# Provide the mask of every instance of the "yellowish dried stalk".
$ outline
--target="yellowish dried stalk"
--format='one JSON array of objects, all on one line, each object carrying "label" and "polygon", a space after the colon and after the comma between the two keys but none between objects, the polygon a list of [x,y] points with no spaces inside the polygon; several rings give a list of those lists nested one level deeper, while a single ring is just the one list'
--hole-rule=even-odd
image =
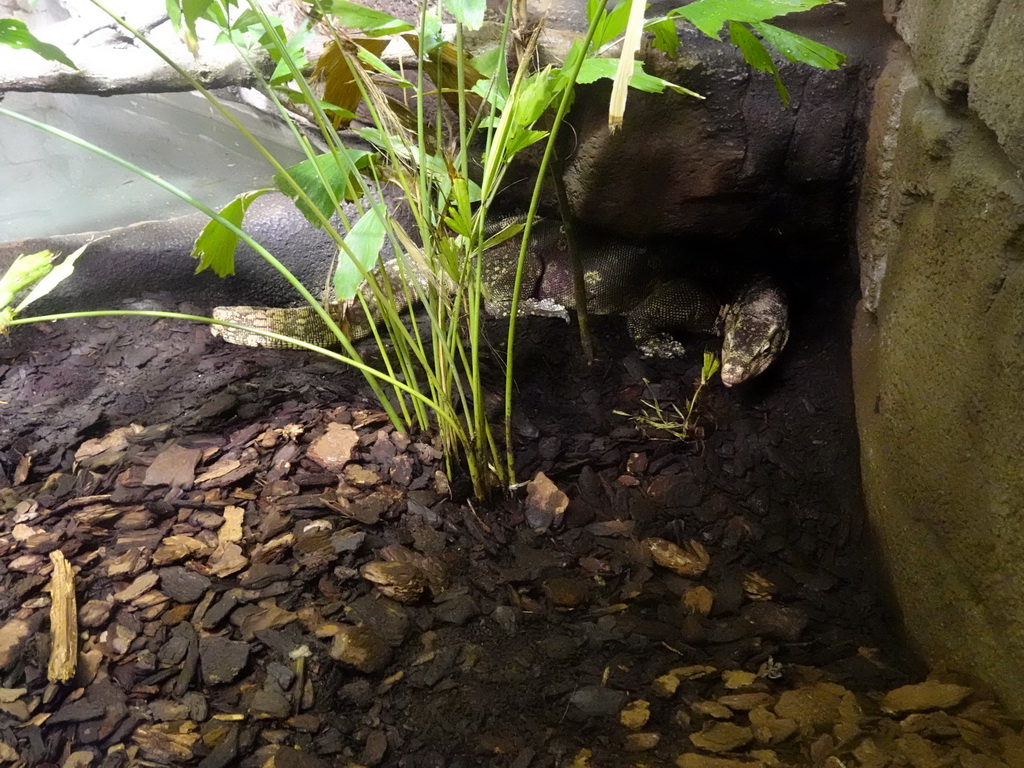
[{"label": "yellowish dried stalk", "polygon": [[52,682],[66,682],[74,676],[77,662],[77,612],[73,571],[70,564],[58,549],[50,554],[50,559],[53,565],[53,572],[50,585],[51,604],[50,611],[51,651],[48,666],[48,679]]},{"label": "yellowish dried stalk", "polygon": [[609,108],[609,130],[613,133],[622,126],[628,91],[628,85],[634,70],[636,54],[640,48],[644,23],[644,11],[646,7],[644,0],[633,0],[629,13],[619,63],[614,80]]}]

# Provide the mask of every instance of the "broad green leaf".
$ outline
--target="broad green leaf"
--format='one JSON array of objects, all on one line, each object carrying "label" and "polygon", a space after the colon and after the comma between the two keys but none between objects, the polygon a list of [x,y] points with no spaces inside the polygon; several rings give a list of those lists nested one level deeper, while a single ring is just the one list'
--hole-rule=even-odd
[{"label": "broad green leaf", "polygon": [[789,61],[831,70],[838,69],[845,61],[846,55],[821,43],[766,23],[756,23],[752,26],[766,41],[786,57]]},{"label": "broad green leaf", "polygon": [[502,47],[496,45],[477,54],[472,59],[472,63],[476,70],[487,78],[491,78],[498,72],[502,62]]},{"label": "broad green leaf", "polygon": [[182,34],[183,39],[193,56],[198,56],[198,37],[196,29],[196,22],[199,18],[203,17],[211,4],[212,0],[180,0],[181,18],[184,23],[184,31],[179,30]]},{"label": "broad green leaf", "polygon": [[606,12],[592,41],[593,48],[600,48],[624,33],[627,24],[629,11],[632,5],[632,0],[621,0],[611,12]]},{"label": "broad green leaf", "polygon": [[32,303],[50,293],[58,284],[62,282],[72,274],[75,263],[90,244],[87,243],[69,255],[40,278],[32,288],[30,292],[15,310],[15,314],[20,314]]},{"label": "broad green leaf", "polygon": [[507,151],[509,156],[517,154],[527,147],[543,139],[548,136],[548,131],[528,130],[519,130],[513,132],[509,138],[507,144]]},{"label": "broad green leaf", "polygon": [[0,308],[6,307],[13,299],[16,294],[43,278],[51,269],[54,254],[47,249],[36,253],[19,255],[0,278]]},{"label": "broad green leaf", "polygon": [[305,54],[305,48],[308,42],[313,39],[314,33],[304,21],[290,38],[284,36],[283,26],[280,30],[280,34],[285,38],[285,50],[283,56],[278,54],[276,44],[268,37],[265,44],[268,52],[277,63],[276,67],[270,78],[271,84],[278,85],[293,78],[293,68],[300,72],[305,71],[310,64]]},{"label": "broad green leaf", "polygon": [[541,116],[548,107],[556,94],[556,78],[550,66],[528,77],[523,83],[518,94],[511,102],[516,122],[522,126],[530,126]]},{"label": "broad green leaf", "polygon": [[673,20],[666,18],[662,18],[647,22],[646,29],[653,33],[654,39],[653,44],[655,48],[662,51],[671,57],[675,56],[681,43],[678,35],[678,31]]},{"label": "broad green leaf", "polygon": [[[660,93],[667,89],[686,95],[703,99],[703,96],[682,86],[644,72],[642,66],[642,62],[634,62],[634,70],[629,82],[630,86],[646,92]],[[589,58],[583,62],[577,79],[579,83],[586,84],[605,78],[609,79],[614,78],[618,63],[618,59],[596,58]]]},{"label": "broad green leaf", "polygon": [[380,204],[374,204],[364,214],[345,236],[344,241],[354,257],[362,267],[361,271],[347,253],[341,252],[333,280],[334,291],[338,300],[345,301],[353,299],[364,279],[363,274],[371,270],[376,263],[383,245],[386,232],[386,207]]},{"label": "broad green leaf", "polygon": [[426,17],[424,26],[419,35],[419,43],[423,50],[425,55],[430,55],[440,46],[444,44],[443,27],[440,18],[437,14],[428,11]]},{"label": "broad green leaf", "polygon": [[729,22],[729,32],[732,43],[738,47],[743,54],[746,61],[751,67],[771,75],[776,89],[785,108],[788,108],[790,101],[789,93],[782,80],[776,66],[769,53],[760,40],[759,41],[747,27],[736,22]]},{"label": "broad green leaf", "polygon": [[486,0],[447,0],[446,6],[457,22],[461,23],[470,30],[477,30],[482,26],[486,7]]},{"label": "broad green leaf", "polygon": [[42,41],[35,37],[27,28],[23,21],[4,17],[0,22],[0,44],[6,45],[12,48],[32,51],[46,60],[55,61],[73,69],[78,69],[68,56],[56,46]]},{"label": "broad green leaf", "polygon": [[464,178],[454,178],[452,185],[451,203],[445,221],[454,232],[468,239],[472,237],[473,221],[473,214],[469,187]]},{"label": "broad green leaf", "polygon": [[687,19],[703,33],[715,39],[720,39],[719,33],[727,21],[737,21],[751,23],[759,22],[794,12],[803,11],[825,3],[830,0],[697,0],[690,4],[673,10],[668,15],[677,15]]},{"label": "broad green leaf", "polygon": [[569,82],[569,74],[575,69],[577,61],[585,55],[581,39],[577,39],[572,44],[561,66],[557,71],[559,81],[558,86],[560,89],[569,87],[574,84]]},{"label": "broad green leaf", "polygon": [[315,5],[321,12],[333,16],[342,26],[358,29],[370,36],[381,36],[406,32],[414,29],[413,25],[381,11],[370,9],[349,0],[316,0]]},{"label": "broad green leaf", "polygon": [[[324,217],[329,219],[335,211],[335,202],[358,195],[358,191],[347,172],[344,161],[329,152],[298,163],[286,169],[284,174],[279,173],[274,176],[275,186],[284,194],[293,199],[298,209],[311,224],[318,227],[322,226],[320,219],[300,196],[289,179],[301,188]],[[360,149],[343,149],[338,152],[347,154],[352,166],[358,169],[366,168],[372,160],[372,152]]]},{"label": "broad green leaf", "polygon": [[[196,270],[197,274],[211,267],[220,278],[234,274],[234,254],[239,240],[238,235],[224,227],[219,221],[211,219],[197,239],[191,255],[200,260]],[[248,208],[260,195],[272,190],[264,189],[245,193],[237,197],[220,211],[220,215],[239,228]]]}]

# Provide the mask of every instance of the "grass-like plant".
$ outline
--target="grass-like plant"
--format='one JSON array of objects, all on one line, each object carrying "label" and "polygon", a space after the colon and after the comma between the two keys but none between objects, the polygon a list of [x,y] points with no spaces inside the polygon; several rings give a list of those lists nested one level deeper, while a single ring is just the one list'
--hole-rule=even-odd
[{"label": "grass-like plant", "polygon": [[[791,59],[831,68],[841,64],[841,54],[767,24],[766,19],[821,4],[827,0],[701,0],[645,23],[640,0],[625,0],[608,12],[606,0],[588,2],[589,28],[559,67],[530,68],[536,35],[517,52],[521,67],[508,71],[512,18],[507,11],[497,47],[471,59],[463,35],[483,22],[485,0],[446,0],[444,8],[455,20],[454,43],[442,40],[441,7],[423,6],[415,25],[346,0],[314,0],[310,16],[326,30],[331,42],[313,68],[302,52],[312,28],[307,23],[292,35],[255,0],[167,1],[172,20],[192,47],[200,17],[214,22],[248,64],[308,159],[285,169],[212,95],[144,37],[96,0],[91,0],[182,75],[256,146],[274,168],[274,187],[293,199],[305,218],[331,235],[339,252],[328,297],[316,295],[323,286],[303,286],[279,259],[241,231],[246,208],[266,189],[242,195],[219,212],[209,209],[187,193],[100,147],[1,107],[0,115],[24,121],[107,157],[189,202],[212,219],[194,247],[199,271],[210,267],[221,276],[234,273],[233,251],[241,239],[275,267],[328,326],[343,351],[328,350],[304,339],[256,329],[248,330],[318,352],[362,371],[397,430],[435,430],[449,462],[462,457],[477,497],[514,483],[511,426],[516,315],[530,235],[558,135],[578,83],[615,78],[611,125],[621,121],[626,86],[698,96],[684,88],[645,73],[634,57],[643,26],[653,31],[655,44],[671,54],[679,44],[675,25],[681,18],[715,38],[724,27],[752,65],[773,75],[784,101],[787,95],[763,40]],[[504,431],[495,431],[484,405],[482,374],[485,350],[482,325],[487,294],[483,254],[511,236],[520,238],[505,365]],[[528,210],[522,221],[495,232],[490,216],[511,163],[523,150],[545,141]],[[0,19],[0,42],[28,48],[73,67],[66,55],[35,38],[20,22]],[[342,330],[343,320],[363,312],[376,347],[373,365],[365,360]],[[0,329],[29,322],[102,314],[85,312],[25,318],[9,309],[0,318]],[[398,39],[412,52],[406,69],[382,59],[386,41]],[[122,311],[108,314],[154,314],[242,328],[236,324],[172,313]],[[619,61],[597,55],[625,36],[625,46]],[[353,133],[376,149],[353,146]],[[349,128],[359,111],[364,127]],[[268,53],[274,69],[260,67]],[[314,125],[315,141],[304,130]]]},{"label": "grass-like plant", "polygon": [[[720,362],[717,356],[709,352],[705,352],[699,381],[692,396],[687,400],[685,412],[676,403],[663,404],[655,396],[648,400],[641,400],[642,410],[634,415],[618,410],[612,412],[618,415],[627,417],[640,428],[664,432],[678,440],[685,441],[695,437],[697,422],[694,412],[701,393],[719,369]],[[649,388],[650,383],[645,377],[644,385]]]}]

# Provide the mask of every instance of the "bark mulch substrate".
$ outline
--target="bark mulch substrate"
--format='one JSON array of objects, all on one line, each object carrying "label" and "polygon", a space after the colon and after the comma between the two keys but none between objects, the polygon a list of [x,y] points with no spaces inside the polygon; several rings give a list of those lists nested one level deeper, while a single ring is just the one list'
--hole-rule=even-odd
[{"label": "bark mulch substrate", "polygon": [[[574,766],[1011,768],[1024,765],[1024,739],[984,693],[940,673],[925,681],[896,653],[864,555],[851,410],[841,326],[825,309],[795,329],[792,346],[776,372],[735,392],[714,384],[700,404],[702,436],[689,442],[645,436],[615,410],[638,413],[643,400],[678,401],[692,391],[696,365],[643,361],[624,348],[615,327],[599,338],[603,359],[588,370],[578,362],[569,329],[539,320],[521,354],[520,476],[533,481],[517,498],[488,507],[454,500],[437,453],[427,440],[394,434],[355,378],[298,352],[230,349],[197,327],[119,320],[20,331],[0,352],[0,764],[72,766]],[[60,552],[73,566],[78,623],[78,669],[67,683],[49,682],[51,577]]]}]

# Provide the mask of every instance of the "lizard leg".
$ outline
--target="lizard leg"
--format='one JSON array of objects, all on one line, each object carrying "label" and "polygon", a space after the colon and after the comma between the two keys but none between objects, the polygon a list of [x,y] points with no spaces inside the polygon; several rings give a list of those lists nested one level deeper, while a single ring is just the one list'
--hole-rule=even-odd
[{"label": "lizard leg", "polygon": [[673,337],[673,333],[709,334],[714,332],[721,305],[710,292],[685,279],[674,279],[657,283],[648,294],[634,307],[626,313],[627,327],[636,345],[645,356],[677,357],[684,355],[685,347]]}]

